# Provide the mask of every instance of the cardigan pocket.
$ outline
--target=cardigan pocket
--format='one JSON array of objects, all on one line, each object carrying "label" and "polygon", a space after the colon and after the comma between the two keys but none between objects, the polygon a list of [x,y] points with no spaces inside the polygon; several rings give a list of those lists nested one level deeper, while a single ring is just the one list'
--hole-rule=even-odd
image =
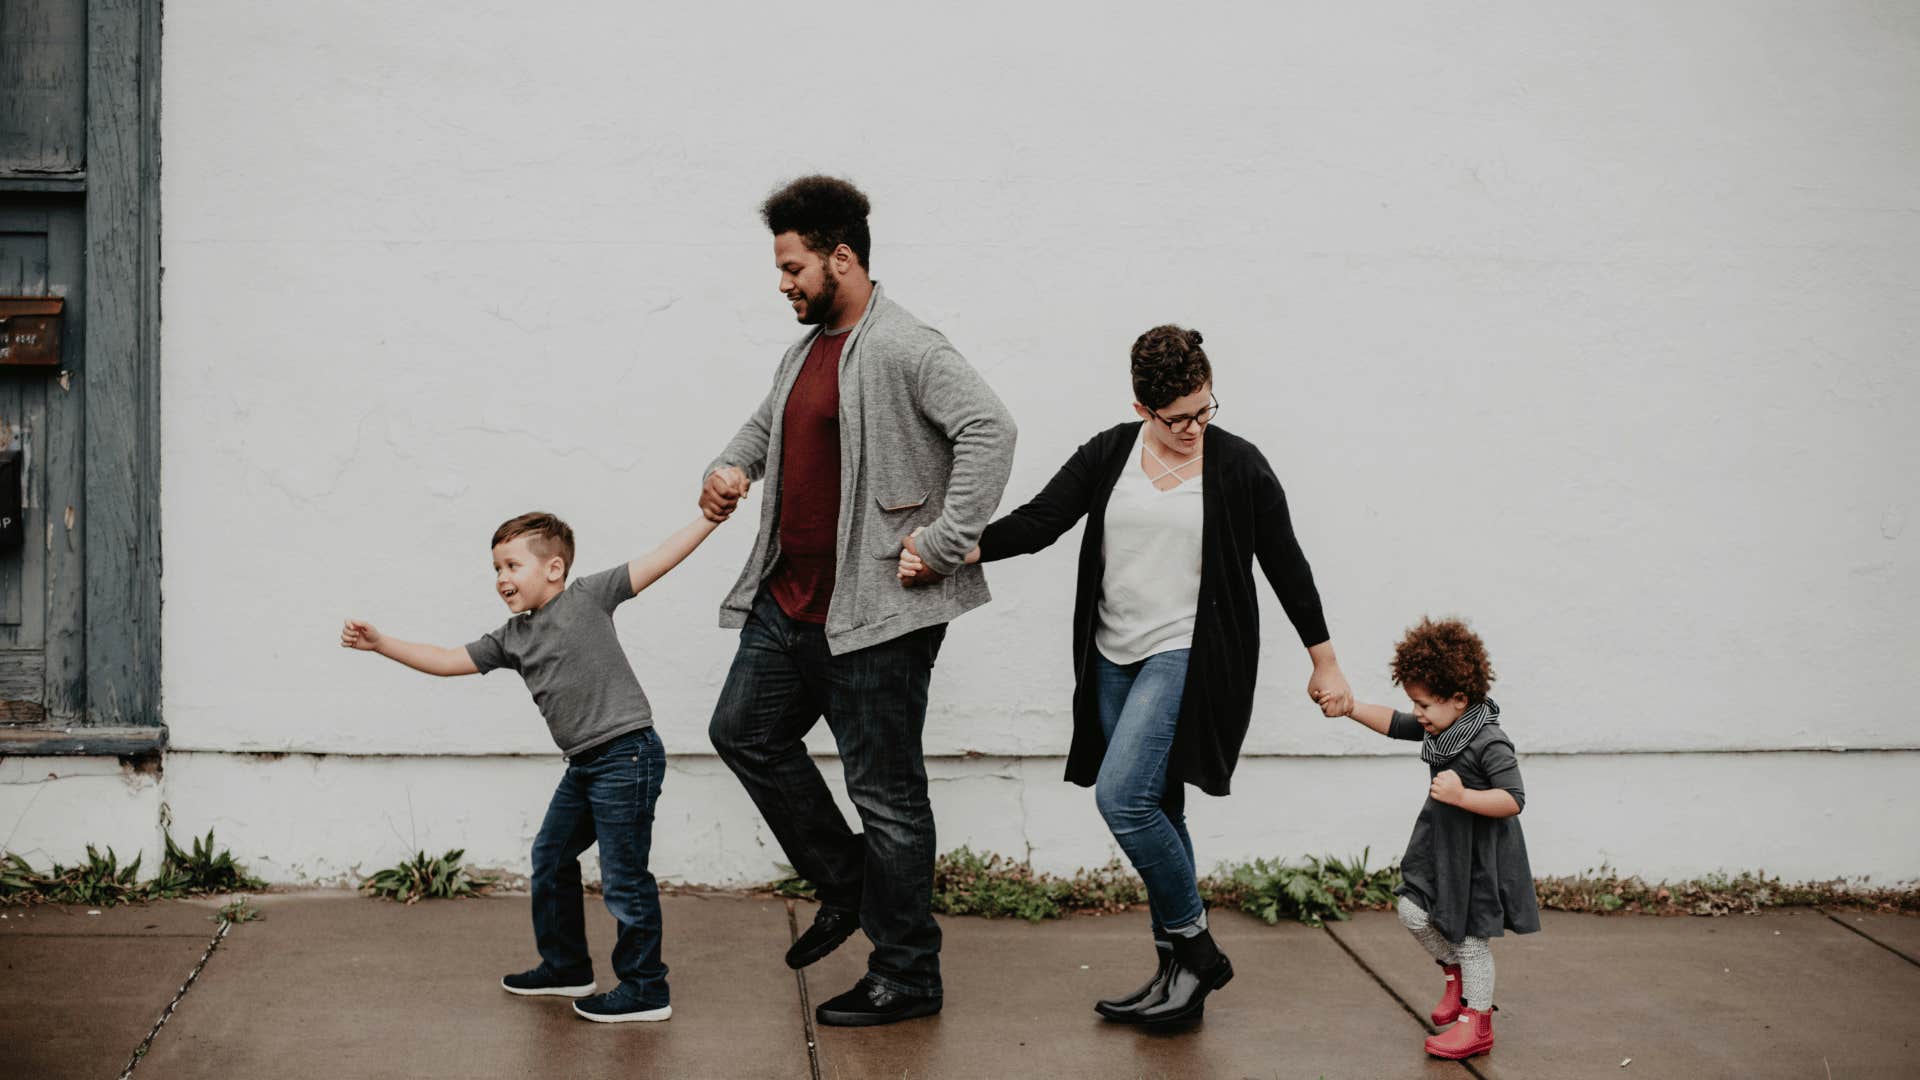
[{"label": "cardigan pocket", "polygon": [[875,543],[883,545],[871,552],[874,559],[893,559],[899,557],[905,538],[917,527],[927,524],[934,516],[928,512],[927,505],[932,492],[930,488],[916,494],[903,494],[891,496],[875,495],[875,504],[883,514],[879,523],[880,531]]}]

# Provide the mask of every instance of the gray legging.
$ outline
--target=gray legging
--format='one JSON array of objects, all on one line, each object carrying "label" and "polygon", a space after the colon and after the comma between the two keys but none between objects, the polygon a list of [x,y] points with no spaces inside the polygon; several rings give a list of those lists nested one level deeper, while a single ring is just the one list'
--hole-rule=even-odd
[{"label": "gray legging", "polygon": [[1458,965],[1461,969],[1463,1005],[1482,1012],[1489,1011],[1492,1007],[1495,984],[1495,970],[1488,940],[1484,938],[1466,937],[1456,946],[1432,927],[1428,912],[1409,897],[1400,896],[1397,906],[1398,917],[1416,939],[1441,964]]}]

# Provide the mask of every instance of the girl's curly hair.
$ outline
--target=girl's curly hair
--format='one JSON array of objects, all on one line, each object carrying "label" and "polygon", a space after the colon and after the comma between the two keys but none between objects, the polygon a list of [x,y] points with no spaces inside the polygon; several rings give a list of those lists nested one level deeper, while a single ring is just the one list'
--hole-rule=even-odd
[{"label": "girl's curly hair", "polygon": [[1139,336],[1131,348],[1131,375],[1136,401],[1156,411],[1182,396],[1193,393],[1211,382],[1212,376],[1209,361],[1201,346],[1203,338],[1200,332],[1169,324],[1155,327]]},{"label": "girl's curly hair", "polygon": [[1424,617],[1419,624],[1410,628],[1396,647],[1391,667],[1392,681],[1403,687],[1419,686],[1442,700],[1463,693],[1471,705],[1485,700],[1495,676],[1482,641],[1461,619],[1449,618],[1437,621]]}]

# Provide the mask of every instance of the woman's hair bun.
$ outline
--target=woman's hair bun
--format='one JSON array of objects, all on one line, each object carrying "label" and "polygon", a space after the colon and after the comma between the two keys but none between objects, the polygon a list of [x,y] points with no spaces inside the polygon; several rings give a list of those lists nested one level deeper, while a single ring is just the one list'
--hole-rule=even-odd
[{"label": "woman's hair bun", "polygon": [[1195,346],[1199,346],[1203,344],[1203,337],[1200,331],[1196,329],[1189,329],[1188,334],[1191,344]]}]

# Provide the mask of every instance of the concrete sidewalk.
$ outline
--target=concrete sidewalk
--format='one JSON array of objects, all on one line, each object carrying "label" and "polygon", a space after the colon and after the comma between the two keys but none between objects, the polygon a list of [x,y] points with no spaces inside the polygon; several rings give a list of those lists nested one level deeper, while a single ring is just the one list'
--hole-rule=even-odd
[{"label": "concrete sidewalk", "polygon": [[[675,1017],[664,1024],[595,1025],[575,1018],[565,1000],[515,998],[499,990],[498,977],[533,963],[527,898],[513,896],[405,907],[337,893],[261,897],[262,918],[218,936],[214,901],[180,902],[91,913],[75,908],[0,909],[0,1078],[119,1077],[171,1005],[175,1007],[133,1070],[139,1080],[190,1077],[787,1077],[791,1078],[1050,1077],[1908,1077],[1920,1075],[1920,919],[1805,910],[1716,920],[1547,915],[1543,934],[1500,941],[1496,1051],[1462,1066],[1423,1055],[1424,1015],[1440,987],[1433,968],[1391,915],[1371,913],[1322,931],[1215,913],[1216,936],[1235,961],[1237,979],[1210,1000],[1204,1023],[1181,1033],[1154,1033],[1101,1023],[1089,1009],[1094,998],[1133,988],[1153,964],[1144,913],[1043,923],[943,918],[947,1006],[938,1017],[880,1029],[815,1029],[807,1006],[850,987],[865,965],[861,937],[799,977],[780,958],[811,905],[719,894],[668,896],[665,918]],[[612,922],[591,902],[589,930],[603,969]]]}]

